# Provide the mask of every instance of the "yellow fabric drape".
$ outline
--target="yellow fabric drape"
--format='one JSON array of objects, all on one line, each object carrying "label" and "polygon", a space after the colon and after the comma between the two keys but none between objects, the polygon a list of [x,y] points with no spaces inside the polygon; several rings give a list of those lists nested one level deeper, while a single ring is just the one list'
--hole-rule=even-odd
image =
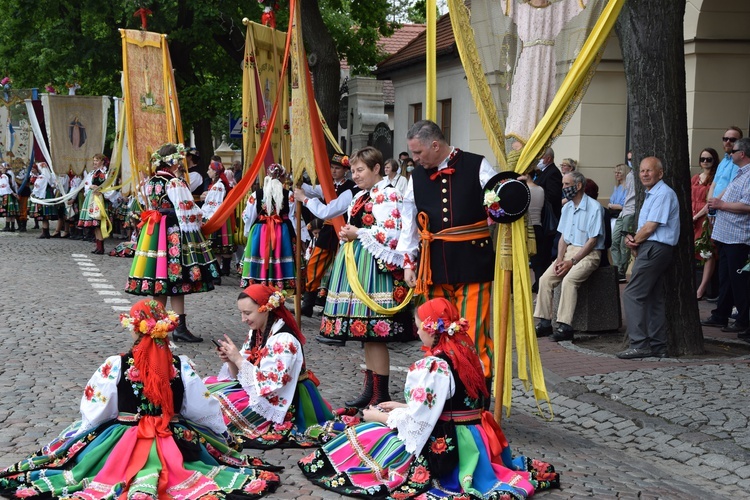
[{"label": "yellow fabric drape", "polygon": [[426,32],[426,81],[425,104],[425,119],[433,121],[436,121],[437,114],[436,109],[437,105],[436,82],[436,21],[437,13],[436,0],[427,0],[426,5],[426,21],[427,25]]},{"label": "yellow fabric drape", "polygon": [[[508,321],[504,360],[495,359],[495,374],[499,373],[502,361],[504,377],[502,403],[508,414],[511,406],[512,332],[515,329],[518,364],[518,375],[528,390],[529,372],[536,400],[550,402],[545,383],[534,329],[530,280],[528,270],[528,254],[525,223],[521,219],[512,223],[510,234],[512,249],[513,284],[512,321]],[[518,173],[525,172],[555,132],[570,102],[579,97],[591,66],[596,61],[613,27],[625,0],[609,0],[560,87],[547,111],[521,152],[514,169]],[[503,131],[491,115],[498,116],[489,92],[474,41],[474,34],[470,24],[468,11],[459,0],[448,0],[454,32],[469,87],[483,127],[500,162],[504,162],[505,155],[500,145],[495,142],[503,139]],[[501,285],[505,270],[501,264],[501,249],[505,238],[499,237],[498,242],[498,256],[496,260],[493,300],[493,327],[496,353],[500,351],[500,308],[505,299]]]},{"label": "yellow fabric drape", "polygon": [[413,296],[414,289],[410,288],[403,302],[397,306],[390,308],[385,308],[376,303],[365,291],[359,281],[357,268],[354,256],[353,246],[353,242],[350,241],[344,244],[343,251],[344,251],[347,276],[347,279],[352,290],[355,295],[360,301],[377,314],[382,315],[392,315],[404,309],[410,302]]},{"label": "yellow fabric drape", "polygon": [[105,205],[103,201],[103,196],[100,194],[93,195],[93,199],[99,209],[101,218],[100,219],[100,228],[102,235],[102,239],[107,239],[111,232],[112,227],[111,222],[108,216]]}]

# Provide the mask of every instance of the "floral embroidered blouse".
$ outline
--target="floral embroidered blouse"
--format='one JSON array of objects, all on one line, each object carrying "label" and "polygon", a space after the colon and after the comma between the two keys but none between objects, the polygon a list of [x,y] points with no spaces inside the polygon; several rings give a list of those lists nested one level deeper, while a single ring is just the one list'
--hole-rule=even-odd
[{"label": "floral embroidered blouse", "polygon": [[456,384],[448,362],[438,357],[428,356],[412,364],[407,375],[404,391],[404,395],[407,406],[393,409],[389,413],[386,425],[398,431],[398,438],[404,442],[407,452],[415,454],[420,452],[429,438],[444,408],[446,401],[454,395],[456,388]]},{"label": "floral embroidered blouse", "polygon": [[226,196],[226,188],[223,182],[218,180],[211,184],[211,185],[202,206],[203,216],[204,223],[210,219],[223,202]]},{"label": "floral embroidered blouse", "polygon": [[[254,330],[250,331],[239,353],[246,359],[239,368],[236,379],[248,395],[250,409],[267,420],[277,423],[282,423],[296,391],[298,378],[303,367],[304,357],[300,343],[291,332],[285,330],[286,326],[283,320],[277,319],[271,328],[268,338],[263,347],[258,361],[254,364],[247,360],[259,332]],[[218,375],[218,380],[228,380],[232,379],[226,362]]]},{"label": "floral embroidered blouse", "polygon": [[148,201],[148,205],[151,210],[174,210],[181,232],[194,232],[199,231],[203,220],[202,210],[195,203],[193,197],[185,181],[166,171],[159,171],[149,181],[145,187],[145,191]]},{"label": "floral embroidered blouse", "polygon": [[39,199],[45,199],[47,196],[47,190],[53,181],[53,175],[48,168],[43,168],[38,176],[34,178],[32,193],[32,197]]},{"label": "floral embroidered blouse", "polygon": [[84,181],[84,193],[87,194],[95,187],[101,185],[105,182],[107,173],[106,168],[102,167],[92,171],[92,172],[87,175]]},{"label": "floral embroidered blouse", "polygon": [[[387,264],[403,267],[403,254],[396,251],[401,230],[403,199],[398,190],[390,185],[386,177],[368,191],[359,191],[354,197],[348,209],[348,216],[351,223],[358,218],[362,224],[357,233],[357,237],[361,244],[374,258],[382,261]],[[369,196],[369,200],[362,199]],[[363,207],[361,201],[365,201]]]},{"label": "floral embroidered blouse", "polygon": [[[122,389],[122,382],[131,384],[134,397],[139,401],[138,408],[145,414],[152,413],[148,408],[148,403],[142,395],[143,385],[139,374],[133,365],[124,367],[122,360],[129,357],[117,355],[108,358],[97,370],[87,383],[80,405],[81,417],[81,433],[117,418],[121,410],[133,411],[126,401],[134,398],[127,397],[122,400],[118,397],[118,384]],[[183,355],[178,357],[180,365],[179,373],[175,370],[173,376],[181,379],[184,390],[179,414],[186,419],[209,428],[218,434],[225,432],[226,428],[218,401],[211,397],[201,379],[194,371],[189,358]]]}]

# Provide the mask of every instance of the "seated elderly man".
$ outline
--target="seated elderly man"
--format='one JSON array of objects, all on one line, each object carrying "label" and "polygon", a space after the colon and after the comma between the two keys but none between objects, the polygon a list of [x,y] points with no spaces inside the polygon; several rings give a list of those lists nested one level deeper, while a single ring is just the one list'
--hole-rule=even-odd
[{"label": "seated elderly man", "polygon": [[[536,328],[537,337],[552,335],[552,341],[573,340],[572,320],[576,305],[578,287],[599,267],[601,251],[604,247],[603,208],[599,202],[585,194],[586,179],[580,172],[574,171],[564,175],[562,186],[563,195],[569,202],[563,206],[558,228],[560,235],[557,258],[541,276],[534,316],[540,320]],[[558,329],[553,333],[551,320],[553,313],[553,289],[561,284],[561,292],[557,315]]]}]

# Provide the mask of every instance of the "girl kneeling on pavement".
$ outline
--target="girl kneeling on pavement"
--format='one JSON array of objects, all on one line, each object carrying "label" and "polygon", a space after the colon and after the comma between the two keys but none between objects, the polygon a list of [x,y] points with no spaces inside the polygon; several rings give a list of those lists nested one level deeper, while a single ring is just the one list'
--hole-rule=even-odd
[{"label": "girl kneeling on pavement", "polygon": [[426,349],[426,356],[412,364],[407,375],[404,392],[406,403],[384,402],[364,410],[364,423],[353,426],[299,462],[302,472],[316,485],[349,496],[381,498],[449,498],[522,499],[532,495],[535,491],[559,485],[559,477],[551,465],[521,456],[513,458],[506,439],[490,413],[483,410],[484,398],[489,398],[480,361],[468,332],[470,326],[459,314],[455,306],[443,297],[428,301],[417,309],[418,334]]}]

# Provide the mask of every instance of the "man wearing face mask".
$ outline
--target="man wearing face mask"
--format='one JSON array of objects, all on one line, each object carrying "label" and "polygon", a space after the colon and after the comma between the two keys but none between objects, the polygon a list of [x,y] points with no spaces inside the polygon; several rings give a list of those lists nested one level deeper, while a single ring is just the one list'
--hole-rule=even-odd
[{"label": "man wearing face mask", "polygon": [[[545,197],[545,206],[551,207],[553,215],[559,220],[561,212],[562,202],[562,174],[554,162],[554,152],[551,148],[547,148],[538,163],[536,176],[534,180],[536,184],[544,189]],[[557,234],[550,234],[543,237],[541,241],[537,241],[537,252],[538,258],[537,262],[541,269],[546,269],[550,264],[552,260],[552,252]],[[540,276],[534,276],[536,281],[532,287],[532,292],[536,292],[539,284],[539,280]]]},{"label": "man wearing face mask", "polygon": [[558,246],[557,258],[539,279],[539,289],[534,316],[540,320],[536,328],[537,337],[551,335],[553,331],[551,320],[553,316],[553,291],[558,285],[562,286],[557,314],[558,329],[552,336],[553,341],[573,340],[572,322],[577,300],[577,289],[599,266],[601,251],[604,247],[603,207],[599,202],[584,193],[586,178],[579,172],[575,171],[564,175],[562,182],[562,193],[568,201],[562,208],[558,230],[561,234]]}]

